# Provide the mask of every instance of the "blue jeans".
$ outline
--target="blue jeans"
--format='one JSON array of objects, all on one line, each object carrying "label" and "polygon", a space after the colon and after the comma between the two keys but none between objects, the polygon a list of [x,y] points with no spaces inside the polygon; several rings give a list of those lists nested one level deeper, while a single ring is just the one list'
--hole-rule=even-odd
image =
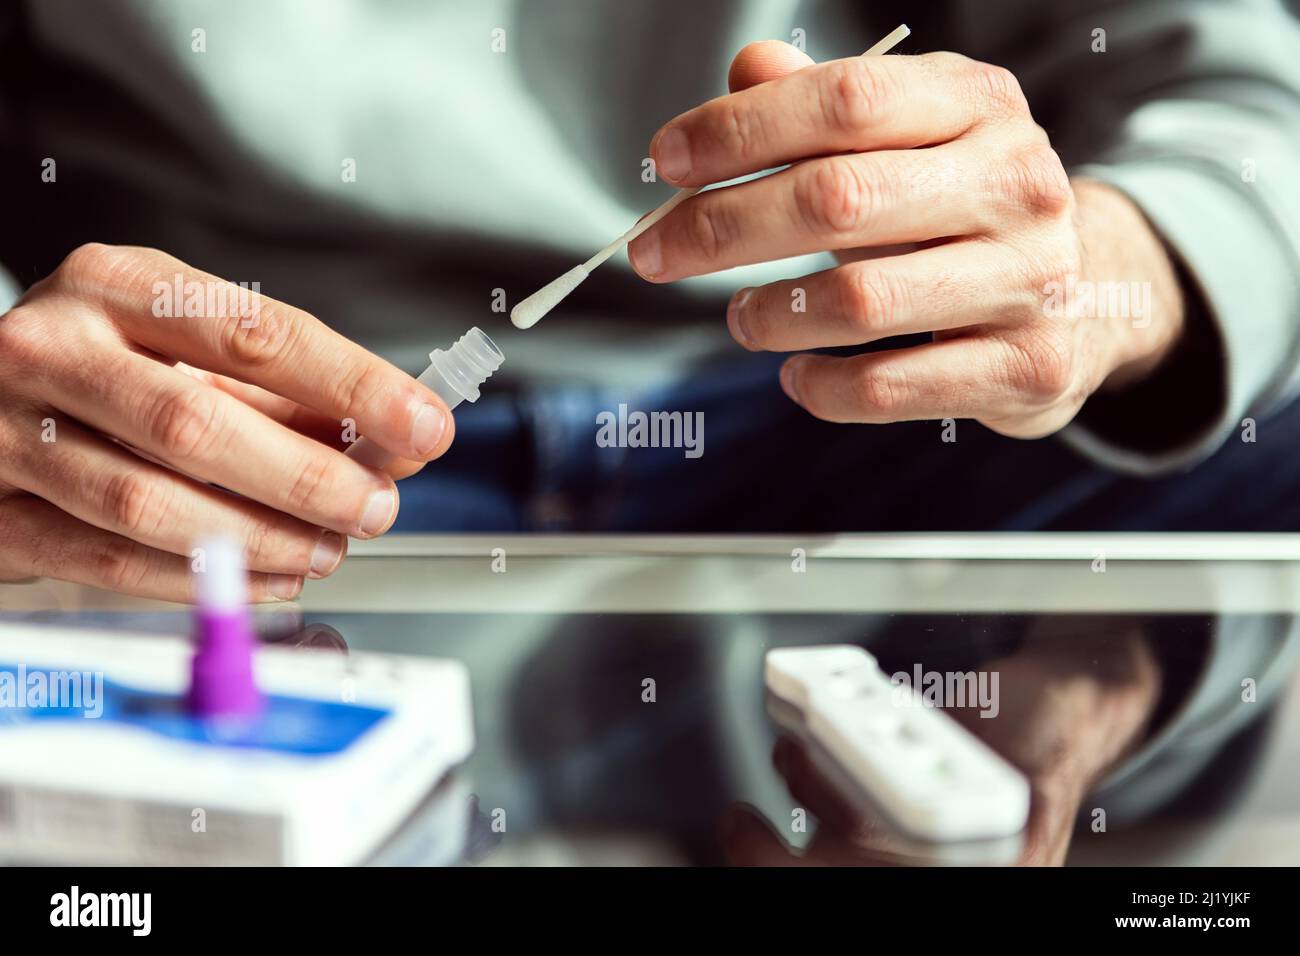
[{"label": "blue jeans", "polygon": [[[944,443],[938,421],[885,425],[837,425],[817,421],[785,398],[776,381],[781,356],[747,353],[695,372],[678,386],[641,393],[584,388],[492,393],[491,382],[478,403],[456,409],[457,437],[448,455],[400,484],[402,502],[396,531],[799,533],[846,531],[1108,530],[1300,531],[1300,402],[1260,421],[1255,444],[1232,440],[1193,470],[1149,480],[1115,474],[1085,459],[1055,439],[1026,441],[1002,437],[971,421],[957,422],[957,442]],[[598,413],[617,413],[620,402],[633,410],[703,412],[703,455],[688,459],[683,448],[601,448],[596,441]]]}]

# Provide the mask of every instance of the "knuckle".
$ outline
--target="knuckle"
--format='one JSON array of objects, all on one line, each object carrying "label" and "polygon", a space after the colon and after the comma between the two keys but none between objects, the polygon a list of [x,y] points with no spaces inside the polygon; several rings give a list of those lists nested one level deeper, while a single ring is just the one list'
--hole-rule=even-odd
[{"label": "knuckle", "polygon": [[986,108],[989,103],[1007,113],[1028,113],[1029,109],[1027,101],[1017,77],[1013,72],[1001,66],[972,60],[974,86]]},{"label": "knuckle", "polygon": [[333,499],[333,481],[332,470],[328,461],[322,457],[313,457],[307,461],[299,471],[286,493],[286,501],[292,510],[299,513],[317,514],[324,513],[326,504]]},{"label": "knuckle", "polygon": [[126,592],[138,590],[147,578],[149,566],[144,547],[126,538],[115,535],[109,535],[91,545],[87,558],[90,572],[93,578],[109,590]]},{"label": "knuckle", "polygon": [[1068,246],[1059,252],[1047,253],[1037,257],[1031,266],[1031,287],[1037,292],[1054,285],[1063,288],[1073,279],[1078,278],[1082,270],[1081,255],[1077,248]]},{"label": "knuckle", "polygon": [[896,328],[909,312],[909,291],[902,280],[888,270],[866,267],[848,271],[844,289],[846,311],[858,329],[872,336],[886,335]]},{"label": "knuckle", "polygon": [[839,60],[828,67],[824,83],[821,88],[823,120],[833,129],[846,134],[858,132],[869,126],[887,100],[888,90],[884,73],[867,59]]},{"label": "knuckle", "polygon": [[163,395],[148,416],[149,434],[156,446],[168,456],[183,459],[191,458],[206,443],[218,441],[221,426],[218,395],[204,388],[189,388]]},{"label": "knuckle", "polygon": [[339,411],[345,413],[357,412],[371,404],[375,396],[379,395],[387,389],[386,376],[382,369],[371,363],[363,363],[351,373],[341,376],[336,388],[334,399]]},{"label": "knuckle", "polygon": [[906,384],[901,373],[885,365],[879,364],[870,364],[860,371],[853,382],[855,398],[868,421],[890,421],[905,408]]},{"label": "knuckle", "polygon": [[0,581],[5,583],[22,580],[40,575],[43,569],[51,564],[51,554],[48,549],[39,557],[43,559],[42,564],[37,564],[35,548],[21,547],[19,543],[19,521],[16,516],[17,507],[22,507],[21,502],[15,507],[15,498],[0,498],[0,541],[5,542],[5,546],[0,548]]},{"label": "knuckle", "polygon": [[1039,335],[1028,343],[1012,342],[1009,346],[1008,377],[1012,388],[1032,401],[1049,402],[1062,398],[1072,390],[1074,379],[1074,360],[1072,351],[1063,337],[1052,335]]},{"label": "knuckle", "polygon": [[37,311],[28,305],[18,305],[0,317],[0,357],[8,364],[28,369],[37,370],[43,367],[46,350],[51,338],[48,329],[42,321]]},{"label": "knuckle", "polygon": [[59,276],[79,283],[102,284],[108,280],[120,264],[120,254],[111,246],[96,241],[78,246],[66,256],[56,271]]},{"label": "knuckle", "polygon": [[155,483],[139,471],[116,472],[105,485],[102,504],[103,512],[119,532],[137,540],[153,532],[163,518],[165,512],[158,500],[162,490]]},{"label": "knuckle", "polygon": [[757,159],[762,152],[764,139],[762,112],[732,99],[722,101],[718,121],[718,144],[725,155],[747,161]]},{"label": "knuckle", "polygon": [[236,315],[223,317],[226,323],[225,342],[227,354],[236,367],[251,369],[262,369],[280,364],[292,349],[300,322],[287,308],[270,302],[262,302],[259,307],[255,320],[250,322],[243,316]]},{"label": "knuckle", "polygon": [[835,157],[806,165],[807,172],[802,173],[796,185],[796,204],[801,211],[807,228],[815,235],[852,236],[860,231],[878,202],[878,190],[869,184],[856,163],[848,157]]},{"label": "knuckle", "polygon": [[1000,194],[1008,199],[1015,208],[1027,211],[1033,215],[1051,218],[1062,215],[1069,209],[1072,199],[1072,190],[1068,176],[1055,150],[1045,144],[1034,146],[1014,156],[999,170],[997,188]]},{"label": "knuckle", "polygon": [[250,518],[244,529],[242,537],[247,562],[250,570],[271,571],[282,570],[280,566],[284,562],[276,560],[282,555],[280,530],[271,521],[261,518]]},{"label": "knuckle", "polygon": [[[0,502],[6,501],[13,488],[8,482],[23,474],[34,474],[44,464],[49,464],[38,448],[39,442],[33,442],[21,433],[19,423],[24,419],[42,424],[48,412],[28,404],[17,401],[7,388],[0,395],[0,402],[4,403],[3,421],[0,428]],[[7,537],[0,533],[0,551]]]},{"label": "knuckle", "polygon": [[715,261],[735,242],[735,228],[730,215],[719,202],[697,202],[687,224],[687,235],[690,246],[696,254],[706,261]]},{"label": "knuckle", "polygon": [[93,242],[80,245],[70,253],[55,271],[55,277],[58,281],[83,290],[94,290],[117,288],[132,290],[149,281],[152,275],[151,264],[162,253],[150,248],[111,245]]},{"label": "knuckle", "polygon": [[966,73],[976,61],[964,54],[949,50],[937,50],[917,56],[916,60],[927,67],[930,75],[934,77],[950,77]]}]

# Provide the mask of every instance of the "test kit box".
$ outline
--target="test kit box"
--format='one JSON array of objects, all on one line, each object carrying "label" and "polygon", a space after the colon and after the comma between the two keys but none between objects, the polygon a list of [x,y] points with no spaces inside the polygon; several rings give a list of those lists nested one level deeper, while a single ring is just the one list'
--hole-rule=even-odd
[{"label": "test kit box", "polygon": [[468,673],[457,661],[260,646],[254,654],[254,673],[266,705],[254,718],[218,719],[193,717],[186,703],[194,645],[184,639],[27,626],[0,626],[0,861],[25,863],[189,865],[332,865],[361,863],[383,843],[450,768],[467,758],[474,745]]}]

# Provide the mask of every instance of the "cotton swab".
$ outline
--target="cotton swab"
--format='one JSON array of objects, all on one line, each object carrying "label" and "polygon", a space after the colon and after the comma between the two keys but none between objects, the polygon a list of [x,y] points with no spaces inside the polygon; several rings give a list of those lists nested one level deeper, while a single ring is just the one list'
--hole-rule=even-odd
[{"label": "cotton swab", "polygon": [[[680,190],[667,201],[640,220],[622,235],[581,264],[568,271],[517,304],[511,311],[511,321],[519,329],[530,329],[573,291],[601,264],[663,218],[684,201],[699,193],[705,187],[692,187]],[[911,34],[907,24],[902,24],[866,51],[863,56],[883,55]]]},{"label": "cotton swab", "polygon": [[910,28],[905,24],[901,24],[863,53],[864,56],[884,55],[900,42],[910,36]]}]

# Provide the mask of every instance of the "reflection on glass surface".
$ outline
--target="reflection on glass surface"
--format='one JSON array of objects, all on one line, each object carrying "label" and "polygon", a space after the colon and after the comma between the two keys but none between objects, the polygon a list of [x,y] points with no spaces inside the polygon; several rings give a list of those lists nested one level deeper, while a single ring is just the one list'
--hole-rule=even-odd
[{"label": "reflection on glass surface", "polygon": [[[632,615],[407,615],[330,617],[354,648],[411,649],[469,659],[474,674],[479,745],[464,771],[484,809],[504,811],[508,829],[485,856],[498,862],[662,862],[764,864],[795,862],[872,865],[968,862],[1060,864],[1080,849],[1102,862],[1153,862],[1182,857],[1248,797],[1262,764],[1295,644],[1290,615],[809,615]],[[977,671],[998,674],[997,716],[983,718],[977,706],[948,711],[1028,775],[1034,790],[1027,832],[1013,849],[928,846],[910,840],[829,779],[801,742],[783,733],[766,713],[761,660],[767,647],[848,641],[868,646],[887,671]],[[804,833],[791,826],[795,810],[807,811]],[[646,700],[645,679],[654,680],[654,700]]]},{"label": "reflection on glass surface", "polygon": [[[1112,562],[1105,575],[1061,562],[832,560],[795,576],[786,556],[533,559],[512,556],[509,575],[494,575],[483,557],[357,558],[313,601],[258,618],[264,639],[317,653],[382,652],[456,658],[470,669],[474,696],[477,748],[377,858],[377,862],[805,864],[1092,863],[1300,862],[1300,801],[1293,768],[1300,764],[1300,713],[1292,701],[1296,658],[1295,563]],[[770,647],[852,642],[870,650],[886,671],[997,674],[996,716],[966,705],[946,711],[1026,773],[1034,793],[1028,827],[1010,847],[935,846],[912,840],[833,774],[806,742],[774,721],[766,708],[762,656]],[[155,605],[16,607],[0,600],[0,617],[174,633],[186,628],[184,612]]]}]

